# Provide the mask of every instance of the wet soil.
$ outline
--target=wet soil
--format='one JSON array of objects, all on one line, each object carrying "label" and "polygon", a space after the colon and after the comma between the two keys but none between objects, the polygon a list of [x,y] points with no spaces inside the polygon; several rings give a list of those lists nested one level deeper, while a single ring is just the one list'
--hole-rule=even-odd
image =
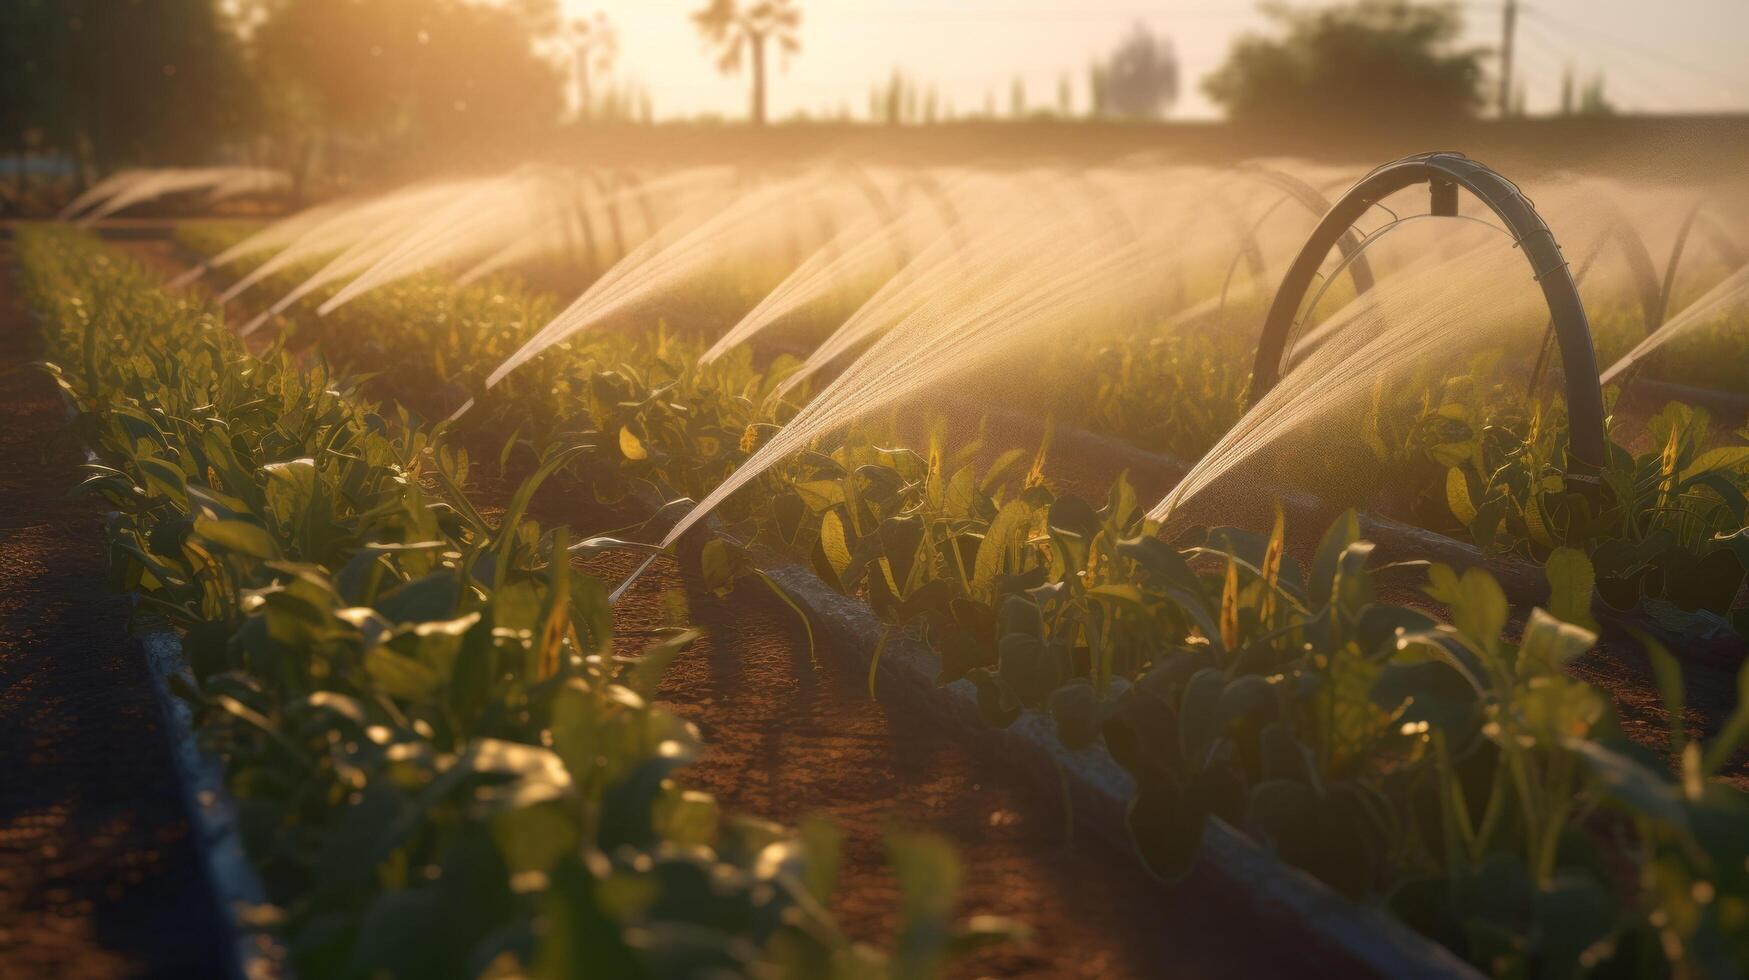
[{"label": "wet soil", "polygon": [[49,377],[25,366],[40,356],[34,327],[19,305],[10,242],[0,242],[0,976],[222,976],[222,935],[204,872],[189,839],[189,829],[142,652],[127,636],[128,601],[104,589],[107,567],[100,510],[93,502],[68,500],[82,457]]}]

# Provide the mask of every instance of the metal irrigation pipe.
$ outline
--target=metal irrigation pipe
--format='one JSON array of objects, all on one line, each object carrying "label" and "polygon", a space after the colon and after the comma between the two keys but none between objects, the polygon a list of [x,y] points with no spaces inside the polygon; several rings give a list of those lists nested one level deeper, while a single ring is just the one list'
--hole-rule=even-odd
[{"label": "metal irrigation pipe", "polygon": [[[1616,243],[1638,292],[1646,336],[1652,335],[1661,325],[1666,315],[1658,277],[1643,239],[1623,214],[1606,201],[1599,201],[1599,206],[1609,214],[1607,226],[1590,245],[1573,274],[1575,285],[1581,285],[1609,244]],[[1531,388],[1533,392],[1539,389],[1556,342],[1554,323],[1550,320],[1532,374]]]},{"label": "metal irrigation pipe", "polygon": [[936,210],[945,230],[953,239],[956,252],[963,258],[969,249],[969,240],[961,213],[946,193],[936,177],[924,170],[909,173],[899,186],[898,193],[901,208],[908,207],[909,198],[917,194],[925,195]]},{"label": "metal irrigation pipe", "polygon": [[[1320,216],[1328,212],[1331,206],[1327,197],[1311,184],[1297,177],[1256,162],[1242,162],[1236,169],[1275,187],[1312,214]],[[1375,281],[1370,265],[1360,253],[1360,245],[1351,230],[1345,230],[1336,242],[1336,246],[1351,264],[1349,272],[1357,293],[1364,293],[1370,289]]]},{"label": "metal irrigation pipe", "polygon": [[[638,212],[644,216],[644,234],[645,238],[656,234],[656,205],[651,204],[651,190],[640,173],[624,168],[615,168],[614,173],[614,182],[621,190],[629,187],[638,193]],[[619,197],[614,202],[614,217],[619,217]]]},{"label": "metal irrigation pipe", "polygon": [[[1697,223],[1704,219],[1703,210],[1709,201],[1702,199],[1690,208],[1679,228],[1671,250],[1658,296],[1659,323],[1648,325],[1648,335],[1654,332],[1669,312],[1669,305],[1673,297],[1676,274],[1685,250],[1686,243]],[[1714,222],[1707,220],[1705,226],[1709,239],[1719,257],[1734,269],[1742,266],[1746,260],[1743,250],[1727,233]]]},{"label": "metal irrigation pipe", "polygon": [[1588,319],[1558,242],[1531,202],[1511,181],[1484,165],[1456,153],[1440,152],[1409,156],[1381,166],[1364,176],[1332,206],[1305,242],[1279,286],[1267,314],[1255,358],[1248,402],[1253,407],[1279,380],[1284,352],[1302,301],[1330,250],[1365,212],[1392,193],[1422,183],[1429,184],[1432,215],[1457,216],[1459,188],[1467,189],[1500,219],[1523,252],[1550,311],[1565,374],[1569,430],[1568,487],[1591,495],[1600,485],[1598,474],[1607,455],[1603,400]]}]

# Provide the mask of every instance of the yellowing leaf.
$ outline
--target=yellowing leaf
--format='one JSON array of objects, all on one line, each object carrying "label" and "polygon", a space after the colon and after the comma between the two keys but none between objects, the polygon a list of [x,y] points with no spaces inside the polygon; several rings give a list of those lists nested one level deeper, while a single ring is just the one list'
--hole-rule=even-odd
[{"label": "yellowing leaf", "polygon": [[1239,580],[1236,561],[1228,560],[1226,577],[1223,589],[1220,622],[1221,639],[1224,647],[1229,650],[1236,648],[1239,642]]},{"label": "yellowing leaf", "polygon": [[1447,470],[1446,485],[1446,496],[1449,509],[1459,522],[1467,526],[1474,522],[1477,516],[1477,510],[1470,496],[1466,476],[1459,467],[1452,467]]},{"label": "yellowing leaf", "polygon": [[623,456],[630,460],[640,460],[647,459],[648,455],[643,443],[627,426],[621,426],[619,433],[619,445]]},{"label": "yellowing leaf", "polygon": [[1263,584],[1260,617],[1266,628],[1272,625],[1276,600],[1276,588],[1279,578],[1285,546],[1285,515],[1279,501],[1275,508],[1275,520],[1265,553],[1261,570]]},{"label": "yellowing leaf", "polygon": [[827,479],[800,482],[794,485],[795,490],[811,512],[821,512],[834,505],[845,502],[844,488],[838,480]]},{"label": "yellowing leaf", "polygon": [[852,559],[841,518],[836,510],[827,510],[823,516],[819,533],[822,548],[829,563],[837,575],[842,576],[851,564]]},{"label": "yellowing leaf", "polygon": [[973,588],[979,590],[989,587],[997,575],[1001,573],[1006,556],[1010,553],[1012,543],[1024,530],[1032,509],[1019,500],[1013,500],[1004,505],[987,528],[982,542],[977,552],[972,583]]},{"label": "yellowing leaf", "polygon": [[1533,541],[1544,546],[1550,546],[1554,543],[1542,515],[1538,496],[1533,494],[1525,500],[1524,516],[1528,532]]}]

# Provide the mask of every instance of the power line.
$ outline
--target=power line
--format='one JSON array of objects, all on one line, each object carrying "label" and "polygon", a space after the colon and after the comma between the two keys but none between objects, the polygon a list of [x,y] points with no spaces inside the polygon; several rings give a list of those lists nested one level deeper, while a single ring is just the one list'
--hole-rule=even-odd
[{"label": "power line", "polygon": [[[1541,70],[1556,79],[1561,79],[1569,73],[1592,72],[1595,66],[1593,60],[1578,58],[1572,50],[1559,47],[1530,24],[1522,35],[1526,52],[1538,55],[1542,59]],[[1610,98],[1621,108],[1628,111],[1660,111],[1669,105],[1667,98],[1644,98],[1643,86],[1632,85],[1626,97],[1621,96],[1620,77],[1616,77],[1618,91]],[[1558,107],[1561,103],[1557,100],[1553,103]]]},{"label": "power line", "polygon": [[[1629,95],[1623,105],[1631,104],[1650,109],[1667,109],[1682,105],[1685,100],[1676,96],[1669,88],[1655,77],[1647,74],[1644,68],[1630,63],[1618,63],[1606,66],[1614,72],[1614,79],[1619,85],[1625,75],[1630,86]],[[1600,71],[1605,67],[1595,55],[1584,55],[1576,53],[1567,40],[1552,33],[1544,25],[1527,21],[1525,35],[1554,51],[1571,66],[1589,65]]]},{"label": "power line", "polygon": [[1709,78],[1735,88],[1740,92],[1749,91],[1749,80],[1717,69],[1685,61],[1618,37],[1592,25],[1555,16],[1538,7],[1527,7],[1525,11],[1555,27],[1587,34],[1616,48],[1621,51],[1697,77]]}]

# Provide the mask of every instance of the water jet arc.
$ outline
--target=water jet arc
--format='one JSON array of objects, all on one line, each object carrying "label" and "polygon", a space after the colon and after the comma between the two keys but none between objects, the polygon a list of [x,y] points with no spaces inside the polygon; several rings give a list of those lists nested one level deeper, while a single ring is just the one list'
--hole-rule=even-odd
[{"label": "water jet arc", "polygon": [[[1292,200],[1314,215],[1323,215],[1332,208],[1328,198],[1315,187],[1302,179],[1256,162],[1244,162],[1235,167],[1238,171],[1256,178],[1283,192],[1285,198]],[[1350,227],[1337,239],[1336,246],[1350,263],[1348,271],[1357,293],[1366,293],[1373,285],[1376,279],[1364,254],[1356,256],[1356,251],[1360,249],[1360,242]]]},{"label": "water jet arc", "polygon": [[1709,201],[1703,199],[1695,203],[1686,214],[1673,243],[1657,298],[1659,315],[1658,323],[1649,325],[1647,335],[1654,332],[1668,314],[1673,295],[1677,271],[1683,257],[1687,241],[1698,223],[1704,228],[1716,254],[1733,270],[1745,265],[1746,257],[1742,248],[1721,228],[1703,213]]},{"label": "water jet arc", "polygon": [[1508,179],[1483,164],[1456,153],[1440,152],[1408,156],[1368,172],[1330,208],[1287,270],[1266,316],[1254,362],[1248,404],[1253,405],[1279,382],[1284,351],[1301,304],[1331,249],[1374,204],[1399,190],[1422,183],[1429,184],[1433,215],[1456,216],[1459,188],[1468,190],[1501,220],[1524,255],[1547,303],[1564,369],[1569,429],[1569,488],[1589,493],[1601,486],[1598,476],[1606,455],[1603,400],[1589,322],[1559,244],[1528,198]]}]

